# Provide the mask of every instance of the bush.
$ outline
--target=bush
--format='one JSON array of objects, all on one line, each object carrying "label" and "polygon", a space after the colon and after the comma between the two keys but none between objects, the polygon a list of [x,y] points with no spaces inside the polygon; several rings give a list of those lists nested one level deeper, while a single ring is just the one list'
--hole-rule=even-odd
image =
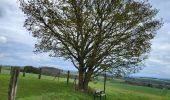
[{"label": "bush", "polygon": [[25,65],[24,70],[26,73],[30,73],[39,74],[40,71],[39,68],[38,68],[31,66],[26,66]]}]

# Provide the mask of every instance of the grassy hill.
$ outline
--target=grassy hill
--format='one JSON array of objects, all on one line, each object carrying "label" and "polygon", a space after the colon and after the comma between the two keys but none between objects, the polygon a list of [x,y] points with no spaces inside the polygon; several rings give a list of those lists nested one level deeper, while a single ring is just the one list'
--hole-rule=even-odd
[{"label": "grassy hill", "polygon": [[[84,93],[79,91],[75,91],[73,84],[72,86],[73,80],[71,80],[69,86],[66,85],[66,79],[64,78],[60,78],[58,82],[58,80],[54,80],[53,81],[54,77],[46,76],[42,76],[42,79],[38,80],[38,75],[34,74],[26,74],[26,77],[22,77],[20,74],[18,86],[17,96],[16,100],[93,100],[93,93],[89,92],[90,93]],[[169,100],[170,98],[170,91],[165,91],[168,93],[164,93],[164,90],[153,88],[139,86],[135,86],[122,83],[123,82],[112,81],[108,81],[106,86],[107,100]],[[6,70],[2,70],[2,72],[0,75],[0,100],[7,100],[8,86],[10,75],[9,76],[9,71]],[[92,82],[89,84],[91,88],[96,89],[103,89],[103,84],[102,80],[97,82]]]}]

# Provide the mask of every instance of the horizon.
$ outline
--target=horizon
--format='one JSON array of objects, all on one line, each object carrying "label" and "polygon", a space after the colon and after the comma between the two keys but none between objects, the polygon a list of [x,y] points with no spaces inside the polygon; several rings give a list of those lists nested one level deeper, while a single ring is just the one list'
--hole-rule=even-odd
[{"label": "horizon", "polygon": [[[138,76],[131,74],[127,76],[123,76],[125,77],[136,78],[150,78],[164,80],[170,80],[170,78],[157,77],[143,76]],[[33,66],[31,67],[41,68],[45,67],[50,68],[55,68],[65,71],[69,71],[67,70],[69,69],[63,69],[58,67],[50,66]],[[15,67],[15,65],[2,65],[0,66],[7,67]],[[77,72],[77,70],[69,70],[70,72]],[[18,66],[16,66],[21,68],[26,66]],[[28,66],[32,66],[30,65],[25,65]],[[102,74],[102,73],[101,72],[101,74]]]},{"label": "horizon", "polygon": [[[3,65],[25,66],[28,65],[40,67],[41,66],[49,66],[59,68],[65,70],[72,70],[76,71],[77,70],[70,61],[67,61],[62,58],[59,58],[49,57],[47,53],[36,54],[32,51],[36,50],[34,48],[35,42],[36,44],[36,39],[32,37],[30,33],[23,27],[24,21],[24,16],[23,12],[19,9],[19,3],[15,0],[1,0],[0,3],[0,64]],[[133,76],[149,77],[170,79],[170,43],[169,36],[170,38],[170,18],[169,20],[170,14],[168,10],[169,8],[170,10],[170,1],[168,0],[164,0],[164,2],[160,2],[160,0],[149,0],[150,4],[154,7],[153,8],[159,9],[158,13],[157,18],[163,18],[164,25],[163,26],[158,32],[157,30],[157,34],[155,37],[152,41],[152,46],[149,58],[142,62],[145,63],[145,67],[141,67],[144,69],[139,72],[140,73],[132,74]]]}]

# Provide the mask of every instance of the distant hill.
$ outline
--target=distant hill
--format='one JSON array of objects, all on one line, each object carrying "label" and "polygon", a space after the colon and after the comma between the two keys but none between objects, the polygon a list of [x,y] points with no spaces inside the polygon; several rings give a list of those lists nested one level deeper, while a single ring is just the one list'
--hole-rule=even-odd
[{"label": "distant hill", "polygon": [[58,68],[51,67],[47,67],[45,66],[40,68],[42,68],[42,74],[46,75],[50,75],[54,76],[59,75],[62,71],[63,73],[63,70]]},{"label": "distant hill", "polygon": [[156,78],[146,77],[127,77],[125,78],[124,78],[126,83],[136,85],[145,86],[159,88],[165,88],[170,89],[170,81]]}]

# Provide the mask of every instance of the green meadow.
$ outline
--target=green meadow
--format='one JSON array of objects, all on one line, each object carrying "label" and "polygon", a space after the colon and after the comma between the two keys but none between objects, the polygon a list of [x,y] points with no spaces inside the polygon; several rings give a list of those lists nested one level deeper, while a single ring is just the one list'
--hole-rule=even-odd
[{"label": "green meadow", "polygon": [[[69,85],[66,84],[66,79],[64,78],[56,78],[54,81],[54,77],[48,76],[42,76],[42,79],[38,79],[38,75],[34,74],[26,74],[26,77],[23,77],[21,72],[18,83],[17,95],[16,100],[93,100],[93,92],[95,89],[99,89],[103,90],[103,83],[102,81],[98,81],[92,82],[89,84],[90,90],[87,92],[83,92],[75,90],[73,83],[73,79],[72,81],[71,79]],[[152,88],[140,86],[135,86],[126,84],[122,82],[119,82],[115,80],[116,81],[107,81],[106,86],[106,88],[107,100],[170,100],[170,92],[169,90],[165,91],[161,89]],[[10,76],[9,71],[5,70],[2,70],[2,72],[0,75],[0,100],[7,100],[8,92],[8,88]],[[99,100],[99,98],[95,99]]]}]

